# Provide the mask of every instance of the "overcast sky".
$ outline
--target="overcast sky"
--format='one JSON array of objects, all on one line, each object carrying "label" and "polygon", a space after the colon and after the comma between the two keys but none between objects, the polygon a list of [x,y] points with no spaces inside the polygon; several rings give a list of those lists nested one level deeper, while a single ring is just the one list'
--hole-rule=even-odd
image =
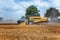
[{"label": "overcast sky", "polygon": [[0,0],[0,17],[3,17],[5,19],[12,19],[16,20],[20,18],[21,16],[25,15],[25,12],[26,8],[30,6],[31,5],[33,5],[37,7],[38,9],[39,10],[40,10],[41,17],[42,15],[43,17],[45,12],[48,8],[53,7],[54,7],[60,11],[60,0]]}]

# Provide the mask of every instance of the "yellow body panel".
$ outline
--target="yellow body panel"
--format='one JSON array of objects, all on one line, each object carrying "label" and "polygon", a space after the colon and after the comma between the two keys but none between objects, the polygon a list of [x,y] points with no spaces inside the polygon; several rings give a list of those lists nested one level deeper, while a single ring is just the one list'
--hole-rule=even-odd
[{"label": "yellow body panel", "polygon": [[41,21],[47,21],[47,17],[41,17]]},{"label": "yellow body panel", "polygon": [[39,19],[40,21],[40,16],[32,16],[31,15],[30,20],[35,20]]},{"label": "yellow body panel", "polygon": [[42,21],[40,20],[36,20],[33,22],[37,22],[35,23]]},{"label": "yellow body panel", "polygon": [[47,21],[47,17],[43,17],[37,16],[31,16],[29,20],[31,21],[38,22],[36,23]]}]

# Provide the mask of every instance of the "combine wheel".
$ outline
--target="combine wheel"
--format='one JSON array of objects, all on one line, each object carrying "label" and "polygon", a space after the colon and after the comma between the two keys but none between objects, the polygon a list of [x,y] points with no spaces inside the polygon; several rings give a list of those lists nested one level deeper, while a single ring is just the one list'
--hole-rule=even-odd
[{"label": "combine wheel", "polygon": [[39,25],[42,25],[43,22],[41,21],[40,20]]},{"label": "combine wheel", "polygon": [[34,23],[30,22],[29,21],[29,25],[32,25]]}]

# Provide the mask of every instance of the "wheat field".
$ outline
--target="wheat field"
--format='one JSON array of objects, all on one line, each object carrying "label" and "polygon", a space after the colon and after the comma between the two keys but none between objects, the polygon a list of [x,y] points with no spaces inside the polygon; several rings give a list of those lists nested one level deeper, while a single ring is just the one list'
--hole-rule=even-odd
[{"label": "wheat field", "polygon": [[53,24],[49,24],[37,25],[0,25],[0,40],[60,40],[60,25],[59,24],[55,24],[51,23]]}]

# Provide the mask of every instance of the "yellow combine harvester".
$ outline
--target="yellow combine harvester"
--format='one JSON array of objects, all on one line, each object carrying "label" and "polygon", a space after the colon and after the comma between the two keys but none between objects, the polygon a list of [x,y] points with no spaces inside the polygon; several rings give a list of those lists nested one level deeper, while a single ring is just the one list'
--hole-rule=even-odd
[{"label": "yellow combine harvester", "polygon": [[18,23],[26,25],[27,24],[28,25],[37,24],[46,23],[48,21],[47,17],[40,17],[40,15],[28,15],[28,17],[27,15],[25,19],[20,19],[22,20],[18,21]]},{"label": "yellow combine harvester", "polygon": [[47,17],[41,17],[37,15],[33,16],[28,16],[27,23],[25,24],[35,24],[46,23],[48,21]]}]

